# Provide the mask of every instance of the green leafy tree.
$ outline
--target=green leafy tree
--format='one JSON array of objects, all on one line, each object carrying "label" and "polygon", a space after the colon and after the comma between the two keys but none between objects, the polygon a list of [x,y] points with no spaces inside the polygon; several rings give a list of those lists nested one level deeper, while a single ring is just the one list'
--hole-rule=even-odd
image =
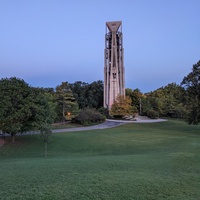
[{"label": "green leafy tree", "polygon": [[183,78],[182,85],[185,88],[186,92],[186,100],[185,104],[186,104],[188,110],[187,121],[189,124],[193,124],[195,125],[199,124],[200,120],[200,61],[197,62],[197,63],[193,65],[192,70],[188,75]]},{"label": "green leafy tree", "polygon": [[29,119],[32,115],[31,110],[31,105],[32,101],[31,94],[31,89],[28,84],[23,81],[23,80],[15,78],[8,78],[4,79],[1,79],[0,82],[0,129],[1,131],[11,134],[13,143],[15,140],[15,135],[20,132],[22,132],[28,129],[28,125]]},{"label": "green leafy tree", "polygon": [[171,83],[164,87],[162,87],[152,92],[146,94],[146,99],[142,102],[143,106],[143,111],[145,115],[149,110],[153,110],[157,112],[158,114],[158,116],[171,117],[177,118],[181,118],[185,116],[185,108],[183,104],[185,97],[185,92],[183,88],[175,83]]},{"label": "green leafy tree", "polygon": [[83,109],[87,107],[92,108],[98,109],[103,106],[103,82],[100,80],[96,81],[95,81],[90,84],[83,82],[79,81],[69,85],[78,104],[80,109]]},{"label": "green leafy tree", "polygon": [[85,95],[85,96],[87,100],[87,105],[85,106],[92,108],[98,109],[103,106],[103,82],[99,80],[100,81],[95,81],[88,85]]},{"label": "green leafy tree", "polygon": [[44,124],[40,129],[40,134],[43,141],[45,145],[45,159],[47,157],[48,151],[48,145],[49,139],[52,133],[51,126],[47,125],[49,124]]},{"label": "green leafy tree", "polygon": [[37,88],[30,87],[24,80],[13,77],[14,78],[9,78],[1,79],[0,82],[0,130],[7,133],[11,134],[12,138],[12,142],[14,142],[16,134],[31,130],[40,130],[43,124],[48,124],[51,122],[46,119],[46,113],[51,112],[50,116],[52,119],[54,115],[51,113],[55,110],[49,111],[49,107],[44,107],[39,103],[42,101],[48,104],[48,100],[44,94],[41,89]]},{"label": "green leafy tree", "polygon": [[148,116],[149,111],[154,111],[156,112],[158,116],[160,116],[162,112],[162,102],[160,98],[156,97],[147,96],[144,100],[143,98],[142,105],[142,107],[143,115],[147,115]]},{"label": "green leafy tree", "polygon": [[57,110],[59,119],[68,120],[70,120],[78,114],[78,105],[75,98],[74,98],[73,94],[71,90],[68,82],[62,82],[62,84],[56,87],[56,91],[55,95],[56,100],[58,107],[57,105]]},{"label": "green leafy tree", "polygon": [[144,97],[144,96],[140,90],[138,88],[133,90],[128,88],[125,90],[126,96],[129,96],[131,98],[132,102],[132,106],[136,107],[137,111],[139,112],[141,109],[141,102]]},{"label": "green leafy tree", "polygon": [[78,81],[72,84],[69,84],[71,91],[72,91],[75,98],[78,104],[80,109],[82,109],[86,107],[86,103],[85,92],[88,84],[84,82]]},{"label": "green leafy tree", "polygon": [[40,134],[45,146],[45,157],[47,157],[48,148],[48,144],[52,131],[52,129],[51,124],[53,123],[56,116],[56,111],[55,113],[56,105],[54,102],[54,98],[52,94],[48,93],[44,93],[43,89],[35,88],[34,91],[37,95],[35,95],[34,103],[34,107],[31,108],[35,111],[34,112],[33,118],[34,127],[36,127],[36,130],[39,130]]},{"label": "green leafy tree", "polygon": [[42,124],[52,124],[54,121],[56,115],[55,111],[56,107],[56,105],[54,102],[54,97],[52,94],[48,93],[44,93],[44,92],[42,89],[38,88],[33,88],[32,90],[32,94],[33,92],[35,97],[33,100],[33,104],[31,108],[32,110],[33,115],[32,116],[35,126],[38,129],[44,125]]}]

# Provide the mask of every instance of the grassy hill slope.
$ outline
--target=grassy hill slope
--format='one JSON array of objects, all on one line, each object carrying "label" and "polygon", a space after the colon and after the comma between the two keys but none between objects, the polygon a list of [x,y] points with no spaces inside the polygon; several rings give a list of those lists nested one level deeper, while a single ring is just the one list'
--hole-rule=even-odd
[{"label": "grassy hill slope", "polygon": [[198,199],[200,195],[200,126],[190,126],[180,121],[167,121],[167,122],[148,124],[129,124],[110,129],[89,131],[53,134],[48,147],[48,158],[44,159],[44,145],[41,140],[39,135],[18,136],[16,139],[17,143],[12,145],[8,140],[4,146],[0,147],[0,164],[1,168],[0,179],[1,190],[0,191],[0,199],[46,199],[50,200],[59,199],[144,199],[168,199],[172,200],[185,199]]}]

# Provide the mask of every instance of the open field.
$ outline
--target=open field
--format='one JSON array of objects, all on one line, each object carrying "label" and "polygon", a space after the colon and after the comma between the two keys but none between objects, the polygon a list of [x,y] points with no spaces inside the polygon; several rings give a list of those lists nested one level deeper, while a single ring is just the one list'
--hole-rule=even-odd
[{"label": "open field", "polygon": [[158,199],[179,200],[195,200],[200,198],[200,126],[190,126],[180,121],[167,121],[167,122],[143,124],[128,124],[110,129],[77,132],[59,133],[53,134],[49,145],[48,158],[44,159],[44,145],[41,140],[39,135],[29,135],[16,137],[16,144],[10,144],[8,141],[4,146],[0,147],[0,165],[1,169],[0,178],[0,199],[4,200],[17,199],[29,200],[42,199],[48,200],[63,199],[106,199],[127,199],[144,199],[153,200]]}]

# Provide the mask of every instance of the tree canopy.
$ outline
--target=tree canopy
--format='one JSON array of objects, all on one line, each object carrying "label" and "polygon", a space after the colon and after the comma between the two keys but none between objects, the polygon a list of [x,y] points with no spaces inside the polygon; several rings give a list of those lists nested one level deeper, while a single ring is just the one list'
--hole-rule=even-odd
[{"label": "tree canopy", "polygon": [[185,88],[186,92],[186,101],[185,103],[189,112],[188,113],[187,118],[187,122],[190,124],[198,124],[200,121],[200,61],[197,62],[197,63],[193,65],[192,70],[188,75],[183,78],[182,85]]},{"label": "tree canopy", "polygon": [[55,97],[57,105],[57,111],[58,117],[59,119],[70,120],[77,115],[78,111],[78,105],[74,96],[71,90],[68,82],[62,82],[61,85],[57,86],[56,88]]},{"label": "tree canopy", "polygon": [[132,102],[132,101],[130,97],[129,96],[119,95],[118,95],[114,101],[114,102],[111,107],[110,114],[114,116],[121,116],[132,115],[136,112],[135,111],[132,105],[131,106]]},{"label": "tree canopy", "polygon": [[166,86],[158,89],[152,92],[145,94],[145,98],[143,99],[142,100],[142,109],[144,114],[146,114],[148,110],[153,110],[158,113],[157,114],[158,116],[167,117],[182,118],[185,116],[186,110],[184,106],[184,89],[179,85],[175,83],[171,83]]},{"label": "tree canopy", "polygon": [[9,78],[1,79],[0,82],[0,130],[7,133],[11,134],[13,142],[17,133],[21,133],[23,132],[37,129],[38,130],[45,124],[52,123],[54,116],[54,109],[53,102],[50,101],[50,96],[47,96],[42,90],[38,88],[34,88],[28,85],[24,80],[13,77]]},{"label": "tree canopy", "polygon": [[69,86],[78,104],[80,109],[83,109],[87,107],[90,108],[100,109],[103,105],[103,82],[100,80],[97,81],[95,81],[90,84],[84,82],[78,81],[74,83],[69,84]]},{"label": "tree canopy", "polygon": [[141,99],[145,98],[144,97],[144,96],[141,91],[137,88],[133,90],[129,88],[128,87],[125,91],[127,97],[128,96],[130,97],[132,101],[131,105],[135,107],[139,113],[141,110]]}]

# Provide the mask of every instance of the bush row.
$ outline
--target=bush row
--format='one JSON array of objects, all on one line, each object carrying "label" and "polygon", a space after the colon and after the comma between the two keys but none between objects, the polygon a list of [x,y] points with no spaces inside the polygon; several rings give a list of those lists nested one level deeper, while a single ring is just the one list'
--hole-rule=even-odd
[{"label": "bush row", "polygon": [[102,115],[102,114],[95,110],[94,109],[86,108],[87,109],[83,109],[79,114],[79,115],[74,118],[73,118],[72,122],[75,123],[76,123],[84,125],[89,125],[93,123],[97,123],[105,121],[106,117]]}]

